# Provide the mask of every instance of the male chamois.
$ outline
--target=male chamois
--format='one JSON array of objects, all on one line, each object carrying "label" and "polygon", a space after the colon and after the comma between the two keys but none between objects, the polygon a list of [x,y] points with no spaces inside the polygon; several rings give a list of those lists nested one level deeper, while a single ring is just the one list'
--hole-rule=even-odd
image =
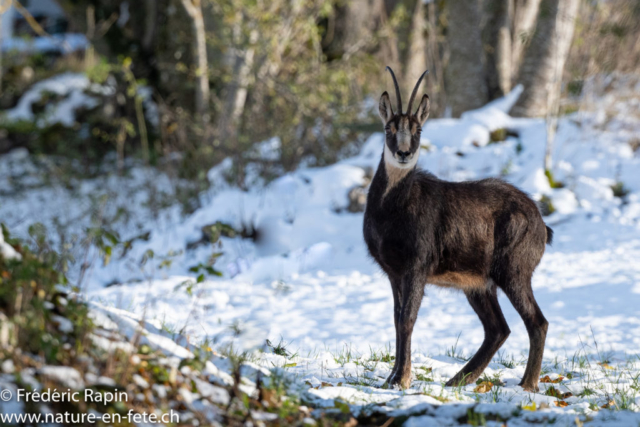
[{"label": "male chamois", "polygon": [[430,98],[424,94],[415,114],[412,114],[412,105],[425,71],[416,84],[404,114],[398,83],[392,70],[387,67],[394,81],[398,109],[393,111],[388,93],[384,91],[379,102],[379,114],[384,125],[386,141],[380,163],[369,190],[364,221],[364,236],[369,252],[389,278],[394,298],[394,320],[396,331],[396,353],[395,366],[385,385],[407,388],[411,382],[411,336],[427,283],[462,290],[483,325],[485,337],[480,349],[456,375],[448,381],[447,386],[472,383],[478,378],[510,333],[497,299],[497,287],[502,289],[524,321],[530,340],[529,358],[521,385],[526,390],[537,391],[548,324],[533,296],[531,284],[532,275],[545,251],[545,243],[552,243],[552,230],[546,226],[536,205],[524,192],[499,179],[457,183],[444,181],[416,168],[419,153],[421,129],[429,116]]}]

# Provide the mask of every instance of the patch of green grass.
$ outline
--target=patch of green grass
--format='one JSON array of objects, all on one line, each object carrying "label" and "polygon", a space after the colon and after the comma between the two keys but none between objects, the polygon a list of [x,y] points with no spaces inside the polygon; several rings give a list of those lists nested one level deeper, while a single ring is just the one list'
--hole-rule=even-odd
[{"label": "patch of green grass", "polygon": [[513,168],[513,161],[510,159],[502,168],[500,174],[501,172],[501,176],[505,176],[510,174]]},{"label": "patch of green grass", "polygon": [[449,348],[445,350],[445,355],[451,358],[457,359],[459,360],[466,361],[470,358],[464,356],[461,352],[458,352],[458,345],[459,339],[461,334],[460,333],[456,339],[456,342]]},{"label": "patch of green grass", "polygon": [[624,183],[620,182],[616,182],[615,184],[610,187],[612,189],[614,197],[620,198],[623,199],[630,193],[629,189],[625,187]]},{"label": "patch of green grass", "polygon": [[433,382],[433,378],[428,374],[432,374],[432,368],[428,367],[421,366],[416,370],[415,374],[418,381],[429,382]]},{"label": "patch of green grass", "polygon": [[500,128],[490,132],[490,139],[489,144],[491,144],[505,141],[508,135],[507,129],[505,128]]},{"label": "patch of green grass", "polygon": [[544,172],[546,177],[547,177],[550,187],[555,189],[560,188],[564,188],[564,184],[560,181],[556,181],[553,174],[550,170],[546,169]]},{"label": "patch of green grass", "polygon": [[357,357],[352,351],[351,346],[345,345],[342,350],[338,353],[333,355],[334,357],[334,361],[342,367],[347,363],[354,361]]},{"label": "patch of green grass", "polygon": [[287,343],[281,338],[277,345],[276,343],[275,346],[268,338],[265,343],[268,349],[269,348],[274,354],[279,355],[285,357],[290,357],[290,353],[287,351],[286,347]]},{"label": "patch of green grass", "polygon": [[501,387],[505,385],[501,378],[501,373],[503,372],[498,372],[489,377],[486,373],[483,373],[481,377],[476,380],[476,384],[478,385],[482,383],[483,382],[491,382],[494,386]]},{"label": "patch of green grass", "polygon": [[466,423],[472,426],[485,426],[487,425],[487,421],[485,415],[481,413],[477,413],[472,409],[474,408],[469,408],[467,411]]},{"label": "patch of green grass", "polygon": [[354,375],[349,375],[345,376],[345,380],[348,384],[356,386],[360,386],[371,387],[376,386],[379,380],[363,375],[352,376]]},{"label": "patch of green grass", "polygon": [[551,200],[547,195],[542,195],[542,196],[539,202],[540,208],[543,216],[547,216],[552,214],[557,211]]},{"label": "patch of green grass", "polygon": [[582,392],[581,392],[576,396],[581,397],[586,397],[597,394],[595,390],[588,388],[584,388]]},{"label": "patch of green grass", "polygon": [[507,368],[512,369],[516,367],[517,363],[514,357],[510,355],[506,356],[504,352],[498,352],[498,356],[497,363],[501,364]]}]

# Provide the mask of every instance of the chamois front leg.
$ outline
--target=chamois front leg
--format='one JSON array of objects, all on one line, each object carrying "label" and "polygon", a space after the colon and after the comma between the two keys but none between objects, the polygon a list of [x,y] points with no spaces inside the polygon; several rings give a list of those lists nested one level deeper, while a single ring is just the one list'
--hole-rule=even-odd
[{"label": "chamois front leg", "polygon": [[409,388],[411,383],[411,336],[422,300],[424,293],[424,284],[417,282],[412,274],[404,276],[401,282],[401,297],[402,305],[398,321],[396,325],[397,342],[396,347],[397,349],[394,370],[392,374],[387,381],[386,385],[390,387],[399,386],[402,388]]},{"label": "chamois front leg", "polygon": [[[392,290],[394,305],[394,325],[396,333],[395,352],[396,357],[399,352],[399,346],[400,340],[398,332],[399,331],[398,327],[400,319],[402,305],[401,280],[395,277],[389,276],[390,281]],[[394,366],[390,375],[385,383],[383,387],[389,386],[391,380],[395,375],[398,366],[397,359],[394,363]]]}]

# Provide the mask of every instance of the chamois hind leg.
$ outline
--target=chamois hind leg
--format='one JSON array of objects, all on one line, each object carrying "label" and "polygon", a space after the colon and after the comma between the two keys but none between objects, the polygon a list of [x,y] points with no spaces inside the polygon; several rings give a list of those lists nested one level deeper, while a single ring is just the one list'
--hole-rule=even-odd
[{"label": "chamois hind leg", "polygon": [[395,362],[394,371],[387,381],[385,385],[390,387],[399,386],[402,388],[409,388],[411,381],[411,337],[413,329],[424,294],[424,283],[418,282],[411,273],[402,278],[401,287],[401,299],[402,305],[396,326],[397,344],[396,346],[397,350]]},{"label": "chamois hind leg", "polygon": [[496,287],[489,290],[471,291],[465,293],[470,304],[478,316],[484,328],[484,340],[478,351],[458,373],[446,383],[446,386],[457,386],[461,384],[469,384],[475,381],[482,373],[491,360],[493,356],[506,340],[510,333],[510,330],[498,302]]},{"label": "chamois hind leg", "polygon": [[534,297],[531,285],[531,276],[516,280],[510,281],[502,288],[512,304],[523,320],[529,336],[530,342],[529,356],[524,375],[520,384],[525,390],[532,391],[538,391],[538,382],[540,374],[547,331],[548,327],[548,323],[540,309]]},{"label": "chamois hind leg", "polygon": [[[395,346],[396,350],[394,354],[397,356],[399,352],[400,337],[398,333],[399,329],[398,326],[401,312],[402,304],[401,284],[401,280],[391,276],[389,276],[390,281],[393,295],[394,307],[394,325],[396,333],[396,337]],[[398,366],[397,359],[392,370],[392,371],[384,385],[390,384],[390,380],[394,377]]]}]

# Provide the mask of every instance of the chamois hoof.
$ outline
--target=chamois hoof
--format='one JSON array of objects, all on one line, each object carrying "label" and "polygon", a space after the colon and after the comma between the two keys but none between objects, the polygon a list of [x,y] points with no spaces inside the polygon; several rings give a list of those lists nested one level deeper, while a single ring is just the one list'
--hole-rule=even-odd
[{"label": "chamois hoof", "polygon": [[386,380],[382,387],[382,388],[387,389],[406,389],[410,388],[411,384],[411,377],[409,376],[403,378],[399,375],[392,373],[390,377]]},{"label": "chamois hoof", "polygon": [[525,391],[532,392],[539,392],[539,387],[537,381],[535,383],[531,382],[525,382],[524,380],[519,383],[519,384]]}]

